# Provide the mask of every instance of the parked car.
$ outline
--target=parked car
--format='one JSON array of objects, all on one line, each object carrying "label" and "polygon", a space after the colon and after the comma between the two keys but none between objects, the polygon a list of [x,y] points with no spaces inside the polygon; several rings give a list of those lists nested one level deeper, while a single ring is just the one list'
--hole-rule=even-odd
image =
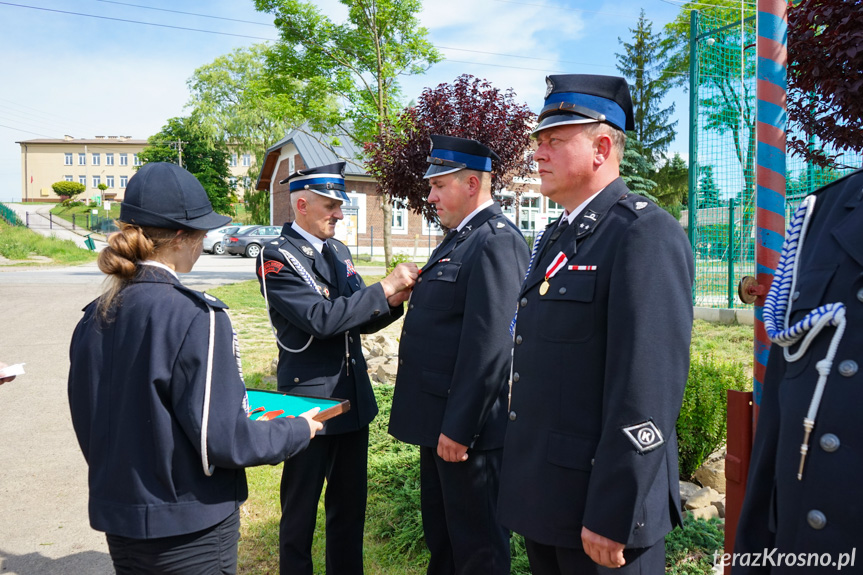
[{"label": "parked car", "polygon": [[253,226],[248,229],[240,230],[235,233],[226,235],[224,241],[225,252],[232,255],[241,255],[245,257],[257,257],[265,243],[279,237],[282,228],[278,226]]},{"label": "parked car", "polygon": [[226,234],[236,233],[240,228],[240,224],[232,223],[217,229],[208,231],[203,242],[203,251],[206,253],[210,253],[220,255],[224,253],[223,236]]}]

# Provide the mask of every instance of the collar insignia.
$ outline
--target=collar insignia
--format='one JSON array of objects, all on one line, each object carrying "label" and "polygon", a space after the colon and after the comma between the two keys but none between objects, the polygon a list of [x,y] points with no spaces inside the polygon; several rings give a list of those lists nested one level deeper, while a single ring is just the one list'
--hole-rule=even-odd
[{"label": "collar insignia", "polygon": [[636,210],[640,210],[645,208],[649,205],[648,204],[647,202],[636,202],[635,204],[635,208]]},{"label": "collar insignia", "polygon": [[305,245],[301,247],[302,252],[308,257],[313,257],[314,253],[314,252],[313,248],[307,245]]}]

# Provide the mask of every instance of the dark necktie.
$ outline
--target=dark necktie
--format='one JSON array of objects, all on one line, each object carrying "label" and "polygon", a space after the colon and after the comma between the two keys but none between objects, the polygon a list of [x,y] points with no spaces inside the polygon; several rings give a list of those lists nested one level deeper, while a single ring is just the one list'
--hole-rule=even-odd
[{"label": "dark necktie", "polygon": [[539,259],[541,260],[561,235],[569,226],[569,219],[564,219],[556,228],[552,233],[548,240],[543,248],[542,254]]},{"label": "dark necktie", "polygon": [[322,257],[320,266],[322,274],[327,281],[333,282],[335,279],[335,274],[334,255],[327,241],[324,241],[321,252]]}]

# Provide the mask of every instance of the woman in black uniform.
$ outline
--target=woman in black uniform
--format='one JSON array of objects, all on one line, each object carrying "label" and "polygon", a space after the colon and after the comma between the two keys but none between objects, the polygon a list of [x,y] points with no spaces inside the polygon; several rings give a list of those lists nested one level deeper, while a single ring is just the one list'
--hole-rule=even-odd
[{"label": "woman in black uniform", "polygon": [[186,170],[169,163],[148,163],[129,182],[120,215],[120,232],[113,234],[99,258],[99,268],[108,275],[104,295],[88,305],[71,341],[68,393],[74,428],[89,469],[89,510],[91,527],[105,533],[117,573],[166,573],[201,574],[236,573],[240,504],[248,497],[244,466],[280,463],[304,449],[321,425],[312,419],[317,408],[297,418],[282,418],[266,422],[251,421],[246,414],[247,403],[236,351],[236,339],[223,303],[212,296],[183,287],[176,274],[189,272],[199,256],[205,231],[225,225],[230,219],[215,213],[200,182]]}]

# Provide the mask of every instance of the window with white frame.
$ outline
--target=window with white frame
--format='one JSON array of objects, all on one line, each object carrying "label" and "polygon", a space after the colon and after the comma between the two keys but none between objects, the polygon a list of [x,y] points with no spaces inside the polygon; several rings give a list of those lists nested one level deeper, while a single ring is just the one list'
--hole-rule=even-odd
[{"label": "window with white frame", "polygon": [[92,176],[92,185],[94,188],[98,188],[98,187],[101,182],[101,177],[97,175],[93,175],[95,176]]},{"label": "window with white frame", "polygon": [[546,213],[551,217],[557,217],[565,211],[563,206],[547,198],[547,208]]},{"label": "window with white frame", "polygon": [[133,165],[136,166],[140,166],[142,163],[139,157],[139,154],[135,153],[137,154],[133,154]]},{"label": "window with white frame", "polygon": [[82,165],[80,166],[86,165],[86,154],[84,153],[79,153],[78,156],[78,165]]},{"label": "window with white frame", "polygon": [[237,154],[231,154],[229,162],[229,166],[232,167],[236,167],[237,165]]},{"label": "window with white frame", "polygon": [[129,177],[125,175],[121,175],[119,178],[119,187],[124,190],[127,186],[128,178]]},{"label": "window with white frame", "polygon": [[408,217],[408,211],[406,206],[401,199],[393,199],[392,216],[392,232],[395,233],[403,234],[407,233]]},{"label": "window with white frame", "polygon": [[435,236],[444,234],[441,228],[437,222],[429,222],[427,218],[421,214],[418,216],[421,217],[423,222],[422,231],[423,235],[430,235]]},{"label": "window with white frame", "polygon": [[251,185],[251,182],[250,177],[247,176],[243,178],[243,185],[245,189],[249,189]]},{"label": "window with white frame", "polygon": [[251,164],[251,155],[247,153],[243,154],[242,161],[243,168],[244,167],[249,167]]},{"label": "window with white frame", "polygon": [[120,153],[119,156],[119,165],[122,166],[127,166],[128,164],[128,154],[126,153]]},{"label": "window with white frame", "polygon": [[112,175],[108,175],[110,176],[106,176],[106,184],[108,188],[114,188],[114,176]]},{"label": "window with white frame", "polygon": [[66,182],[73,182],[73,176],[71,175],[65,175],[64,177]]},{"label": "window with white frame", "polygon": [[228,178],[229,187],[233,190],[235,190],[237,185],[237,178],[232,176]]},{"label": "window with white frame", "polygon": [[528,232],[533,233],[536,229],[536,222],[539,211],[540,201],[541,196],[538,194],[524,194],[521,199],[519,211],[519,218],[518,227],[524,232]]},{"label": "window with white frame", "polygon": [[354,190],[347,193],[351,206],[357,207],[357,234],[366,234],[366,194],[358,193]]},{"label": "window with white frame", "polygon": [[73,165],[73,154],[71,153],[65,153],[64,156],[64,165],[68,166]]},{"label": "window with white frame", "polygon": [[92,165],[97,166],[101,165],[100,164],[100,153],[92,153]]},{"label": "window with white frame", "polygon": [[114,164],[114,154],[112,153],[106,153],[105,156],[106,162],[105,166],[113,166]]},{"label": "window with white frame", "polygon": [[86,180],[86,176],[84,175],[79,175],[78,178],[78,182],[82,185],[86,186],[87,181]]}]

